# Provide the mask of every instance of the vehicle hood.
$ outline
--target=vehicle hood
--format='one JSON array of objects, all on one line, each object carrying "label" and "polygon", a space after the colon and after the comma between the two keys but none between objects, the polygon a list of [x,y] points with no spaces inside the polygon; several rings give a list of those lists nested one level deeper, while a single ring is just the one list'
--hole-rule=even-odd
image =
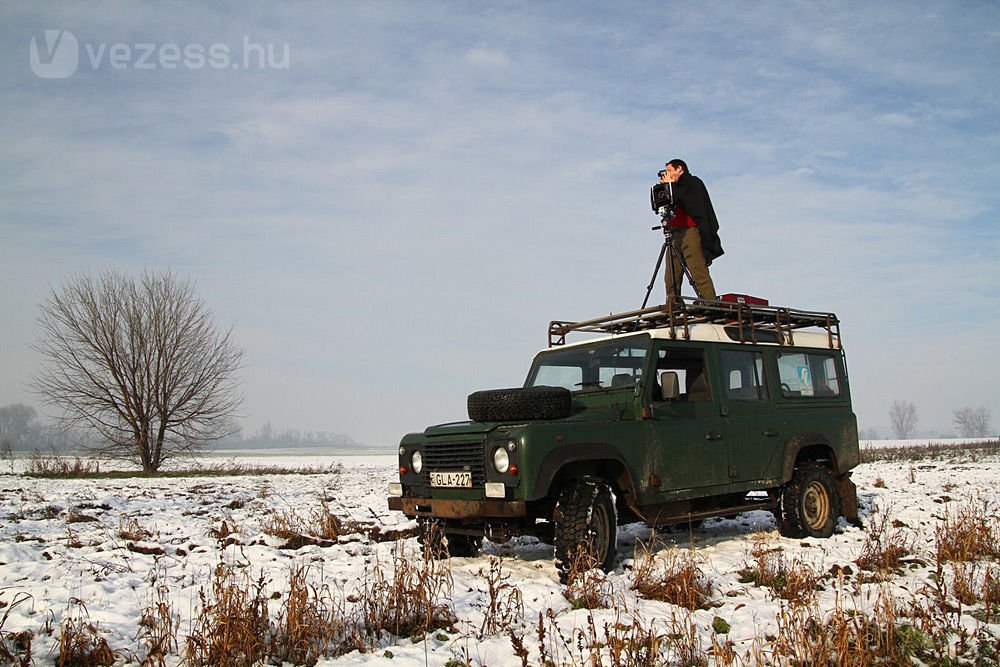
[{"label": "vehicle hood", "polygon": [[461,421],[463,422],[454,422],[431,426],[426,428],[423,433],[426,436],[442,436],[462,434],[486,434],[497,428],[498,424],[490,422]]}]

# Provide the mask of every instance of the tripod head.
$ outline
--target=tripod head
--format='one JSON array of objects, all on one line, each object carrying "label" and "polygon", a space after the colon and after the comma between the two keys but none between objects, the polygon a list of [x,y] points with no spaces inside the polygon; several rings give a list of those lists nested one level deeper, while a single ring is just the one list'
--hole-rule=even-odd
[{"label": "tripod head", "polygon": [[669,222],[675,217],[676,213],[675,206],[671,205],[662,207],[656,212],[660,215],[660,224],[650,228],[653,230],[662,229],[665,234],[670,234]]}]

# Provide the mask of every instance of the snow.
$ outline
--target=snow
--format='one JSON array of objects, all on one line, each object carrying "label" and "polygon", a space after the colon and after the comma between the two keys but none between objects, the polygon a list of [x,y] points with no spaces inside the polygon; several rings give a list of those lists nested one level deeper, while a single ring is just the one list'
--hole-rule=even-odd
[{"label": "snow", "polygon": [[[60,623],[68,616],[85,614],[114,648],[128,650],[121,661],[140,661],[144,649],[137,637],[141,612],[164,583],[172,606],[180,617],[179,638],[181,649],[199,606],[199,592],[210,587],[213,569],[221,563],[242,563],[266,579],[268,595],[287,593],[289,571],[308,564],[308,576],[349,598],[374,567],[391,565],[394,543],[354,534],[332,543],[282,549],[286,541],[263,531],[276,514],[308,516],[325,496],[329,507],[342,518],[391,532],[413,529],[414,523],[386,508],[386,484],[396,478],[396,456],[244,458],[238,462],[326,469],[322,474],[162,478],[84,479],[35,479],[11,472],[0,476],[0,616],[7,612],[3,633],[32,630],[35,665],[55,664]],[[661,552],[692,549],[700,567],[713,585],[713,608],[691,612],[665,603],[641,599],[631,589],[634,548],[652,535],[642,523],[620,526],[618,567],[601,584],[615,602],[610,609],[573,609],[562,593],[550,547],[527,537],[502,546],[486,542],[481,557],[448,560],[453,581],[450,603],[458,620],[453,630],[432,633],[424,642],[385,635],[377,649],[320,660],[320,665],[442,665],[455,658],[476,665],[520,665],[507,632],[478,636],[489,603],[486,578],[492,559],[501,558],[503,576],[520,592],[524,613],[511,626],[524,637],[532,665],[539,660],[538,615],[553,614],[544,624],[568,637],[594,623],[599,635],[605,623],[665,623],[672,618],[692,622],[703,650],[711,647],[713,618],[724,619],[737,652],[751,650],[754,642],[776,632],[783,603],[766,588],[739,581],[755,541],[779,550],[789,562],[802,561],[822,575],[838,565],[855,571],[867,532],[842,521],[832,538],[795,540],[780,537],[769,512],[749,512],[727,520],[710,520],[693,532],[659,534]],[[995,514],[1000,496],[995,480],[1000,472],[1000,455],[978,455],[953,459],[883,462],[859,466],[854,474],[866,526],[887,511],[916,546],[916,557],[925,561],[892,576],[889,586],[904,599],[928,584],[934,558],[934,531],[944,513],[974,501]],[[550,632],[546,640],[555,659],[571,665],[586,657],[575,641],[564,642]],[[852,581],[850,602],[866,609],[874,605],[881,584]],[[845,591],[829,580],[819,595],[820,608],[829,609]],[[120,535],[129,526],[149,531],[136,542]],[[417,554],[416,538],[405,537],[404,547]],[[10,604],[22,593],[31,597],[19,605]],[[170,655],[167,664],[181,664],[180,655]],[[233,534],[220,539],[224,524]]]}]

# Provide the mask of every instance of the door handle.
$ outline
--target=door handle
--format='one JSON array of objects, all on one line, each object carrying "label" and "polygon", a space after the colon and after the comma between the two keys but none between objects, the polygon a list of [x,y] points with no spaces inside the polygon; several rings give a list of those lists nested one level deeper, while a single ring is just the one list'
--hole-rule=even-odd
[{"label": "door handle", "polygon": [[711,441],[715,441],[723,439],[723,434],[716,432],[710,432],[705,435],[706,440]]},{"label": "door handle", "polygon": [[762,431],[762,435],[768,437],[774,437],[779,435],[779,431],[775,429],[771,428],[766,428]]}]

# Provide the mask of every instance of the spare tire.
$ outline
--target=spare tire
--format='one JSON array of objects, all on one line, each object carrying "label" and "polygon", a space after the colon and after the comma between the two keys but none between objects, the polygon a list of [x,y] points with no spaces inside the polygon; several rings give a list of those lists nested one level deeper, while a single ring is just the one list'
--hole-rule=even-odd
[{"label": "spare tire", "polygon": [[480,391],[469,394],[467,403],[469,419],[482,422],[560,419],[569,416],[572,410],[572,402],[570,390],[562,387],[538,386],[537,387],[515,388]]}]

